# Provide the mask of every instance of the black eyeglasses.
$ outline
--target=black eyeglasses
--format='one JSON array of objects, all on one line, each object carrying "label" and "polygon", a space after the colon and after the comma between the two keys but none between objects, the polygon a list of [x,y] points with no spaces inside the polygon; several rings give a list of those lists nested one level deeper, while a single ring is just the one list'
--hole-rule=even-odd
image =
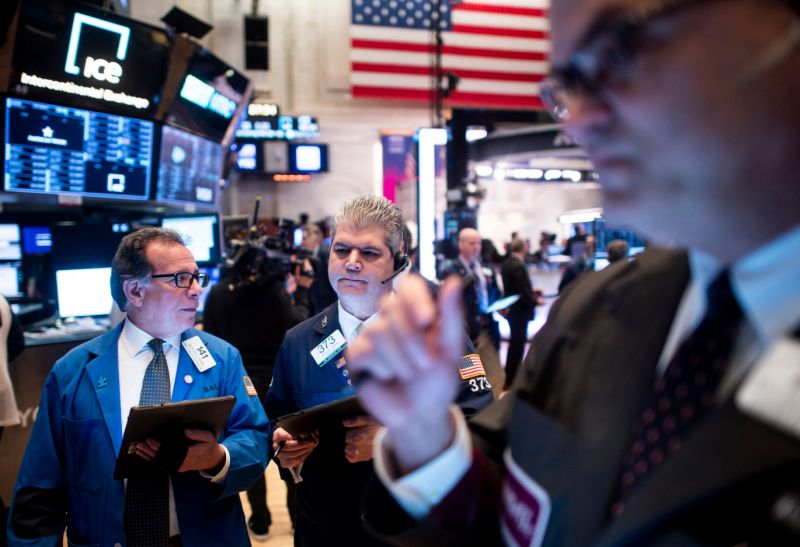
[{"label": "black eyeglasses", "polygon": [[202,288],[207,287],[209,282],[209,274],[205,272],[192,273],[190,272],[177,272],[177,273],[150,275],[151,278],[171,278],[177,288],[190,288],[195,279]]},{"label": "black eyeglasses", "polygon": [[566,66],[552,69],[550,75],[542,82],[540,93],[542,100],[556,118],[563,121],[569,118],[569,107],[576,93],[581,92],[593,95],[608,87],[627,83],[630,79],[633,65],[639,44],[639,40],[647,26],[658,19],[707,0],[668,0],[660,4],[637,11],[625,19],[600,26],[591,34],[581,49],[572,54]]}]

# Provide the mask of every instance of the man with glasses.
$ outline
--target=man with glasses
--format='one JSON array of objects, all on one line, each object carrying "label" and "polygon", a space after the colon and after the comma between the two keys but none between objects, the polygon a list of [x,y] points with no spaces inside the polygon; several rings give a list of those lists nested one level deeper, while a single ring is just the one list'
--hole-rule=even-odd
[{"label": "man with glasses", "polygon": [[[37,417],[19,473],[8,525],[9,545],[60,545],[65,528],[70,545],[119,545],[153,547],[184,545],[250,545],[239,494],[262,474],[267,464],[267,421],[256,391],[244,370],[238,351],[226,342],[192,328],[200,294],[208,282],[208,275],[199,272],[195,260],[176,232],[158,228],[143,228],[123,238],[112,262],[111,291],[116,302],[128,317],[111,331],[72,350],[55,364],[45,385]],[[132,406],[221,396],[233,395],[237,398],[220,439],[202,428],[183,431],[189,445],[184,457],[177,456],[173,471],[154,472],[146,478],[114,480],[115,462],[129,413]],[[160,442],[152,438],[136,444],[136,454],[149,461],[159,456]],[[164,449],[170,441],[162,439]]]},{"label": "man with glasses", "polygon": [[[439,308],[424,296],[419,279],[406,279],[385,311],[390,320],[370,327],[350,345],[350,373],[369,378],[359,390],[364,406],[388,428],[376,446],[376,465],[386,487],[372,490],[366,504],[365,522],[399,544],[597,546],[800,546],[800,252],[800,186],[796,181],[800,160],[800,2],[765,0],[554,0],[551,7],[552,75],[542,86],[542,95],[566,129],[585,149],[600,175],[605,217],[634,227],[655,244],[672,243],[672,250],[654,249],[578,281],[561,296],[534,342],[511,393],[470,422],[471,437],[457,411],[435,402],[454,393],[448,377],[431,373],[456,360],[457,290],[451,281],[439,292]],[[382,363],[400,361],[437,379],[440,397],[403,397],[405,382]]]}]

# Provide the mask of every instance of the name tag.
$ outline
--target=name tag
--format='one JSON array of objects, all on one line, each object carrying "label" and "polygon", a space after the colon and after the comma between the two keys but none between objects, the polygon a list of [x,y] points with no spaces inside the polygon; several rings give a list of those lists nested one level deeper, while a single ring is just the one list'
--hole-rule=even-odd
[{"label": "name tag", "polygon": [[800,437],[800,399],[797,395],[800,384],[800,341],[786,338],[775,342],[758,361],[740,389],[736,393],[736,404],[741,411],[755,418],[766,422],[795,436]]},{"label": "name tag", "polygon": [[511,454],[511,449],[507,448],[504,454],[504,460],[506,467],[506,477],[501,492],[502,506],[500,518],[501,531],[506,545],[514,547],[538,547],[542,544],[550,515],[551,505],[548,493],[531,479],[525,472],[514,460]]},{"label": "name tag", "polygon": [[203,372],[211,368],[217,364],[199,336],[195,336],[182,342],[182,345],[199,371]]},{"label": "name tag", "polygon": [[311,356],[319,367],[323,366],[346,346],[346,341],[343,335],[339,329],[337,329],[310,352]]}]

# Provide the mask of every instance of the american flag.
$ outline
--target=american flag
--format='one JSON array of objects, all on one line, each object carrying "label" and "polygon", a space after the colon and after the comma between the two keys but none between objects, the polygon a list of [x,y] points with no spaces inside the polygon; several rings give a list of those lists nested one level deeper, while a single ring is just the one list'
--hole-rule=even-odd
[{"label": "american flag", "polygon": [[431,99],[433,31],[437,23],[441,26],[443,43],[442,73],[452,72],[461,79],[455,90],[444,103],[451,105],[509,108],[542,108],[538,93],[539,83],[547,72],[550,45],[547,15],[548,0],[466,0],[452,3],[447,0],[352,0],[351,23],[351,78],[352,96],[360,98],[427,101]]},{"label": "american flag", "polygon": [[480,376],[485,376],[486,373],[479,355],[475,354],[470,354],[462,357],[459,362],[459,373],[462,380],[466,380],[472,378]]}]

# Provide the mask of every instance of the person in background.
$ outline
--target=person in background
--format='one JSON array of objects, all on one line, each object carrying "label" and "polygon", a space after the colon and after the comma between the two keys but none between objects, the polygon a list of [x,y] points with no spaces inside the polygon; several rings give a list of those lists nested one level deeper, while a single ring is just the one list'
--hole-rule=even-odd
[{"label": "person in background", "polygon": [[608,262],[611,264],[627,259],[629,255],[630,247],[627,241],[619,239],[615,239],[608,243],[606,249]]},{"label": "person in background", "polygon": [[331,285],[327,275],[327,266],[329,258],[329,252],[323,241],[323,233],[319,226],[313,223],[305,223],[302,227],[302,247],[312,253],[310,260],[312,264],[314,273],[314,279],[310,289],[311,314],[313,315],[336,301],[336,294]]},{"label": "person in background", "polygon": [[[598,172],[605,217],[643,233],[651,245],[635,258],[586,277],[556,301],[545,326],[537,335],[512,391],[471,422],[472,438],[455,411],[430,404],[453,392],[453,383],[431,371],[452,366],[457,357],[457,283],[439,291],[441,309],[416,288],[420,281],[409,277],[386,308],[393,321],[368,327],[350,347],[350,373],[372,377],[360,387],[361,402],[389,430],[376,449],[387,468],[388,491],[375,488],[365,502],[365,523],[400,545],[539,545],[545,547],[731,546],[784,547],[800,545],[800,385],[797,368],[800,361],[800,184],[800,3],[780,0],[680,1],[604,0],[556,0],[550,4],[551,74],[542,84],[543,97],[568,134],[581,144]],[[444,381],[424,394],[409,390],[410,382],[393,371],[410,367]],[[425,481],[431,469],[437,470],[435,486]]]},{"label": "person in background", "polygon": [[[192,254],[175,231],[148,226],[123,238],[113,259],[111,271],[111,294],[128,318],[107,333],[78,346],[56,362],[46,381],[39,409],[17,479],[7,527],[10,546],[60,546],[65,531],[69,545],[126,545],[130,547],[164,547],[204,545],[250,546],[239,494],[263,473],[268,460],[267,419],[254,388],[243,367],[239,352],[226,342],[192,327],[203,288],[208,282],[208,274],[200,272]],[[148,478],[114,479],[114,468],[131,407],[221,396],[234,395],[235,403],[220,438],[205,429],[186,429],[183,434],[190,443],[181,464],[173,472],[154,469]],[[147,461],[157,457],[163,445],[156,439],[147,439],[134,445],[135,453]]]},{"label": "person in background", "polygon": [[[219,337],[234,346],[241,354],[245,369],[263,402],[271,382],[275,359],[286,332],[309,316],[308,292],[314,278],[302,274],[297,266],[294,273],[283,275],[283,271],[275,272],[262,271],[254,277],[252,269],[253,255],[251,251],[240,258],[225,281],[212,287],[205,304],[203,316],[203,331]],[[246,492],[252,512],[247,525],[257,541],[267,541],[272,520],[267,503],[267,485],[263,473]],[[285,278],[292,274],[296,288],[292,296],[284,287]],[[289,503],[290,515],[293,515],[293,506]],[[310,269],[311,265],[305,260],[305,267]]]},{"label": "person in background", "polygon": [[517,238],[512,241],[509,249],[510,255],[503,263],[501,272],[505,296],[520,295],[519,299],[509,307],[505,317],[508,322],[510,331],[510,338],[505,367],[505,389],[510,389],[523,356],[527,339],[527,330],[528,324],[534,317],[538,297],[533,288],[524,260],[526,249],[526,243],[521,239]]},{"label": "person in background", "polygon": [[481,241],[480,233],[475,228],[463,228],[458,235],[459,256],[443,263],[439,278],[445,279],[450,275],[458,275],[462,281],[462,295],[468,335],[476,348],[487,371],[487,375],[498,395],[504,384],[504,375],[498,352],[500,340],[499,326],[491,314],[486,312],[487,307],[502,296],[495,273],[491,268],[485,267],[480,263]]},{"label": "person in background", "polygon": [[[345,347],[365,325],[382,321],[381,304],[393,295],[391,280],[409,267],[403,248],[403,219],[399,208],[383,197],[364,195],[348,200],[336,213],[332,233],[331,257],[328,266],[329,278],[339,297],[337,302],[289,331],[278,353],[272,383],[266,399],[267,413],[274,418],[356,394],[346,365]],[[362,547],[384,544],[366,534],[362,528],[359,510],[362,492],[372,476],[373,440],[380,426],[378,422],[365,415],[357,415],[343,420],[343,430],[335,427],[325,428],[306,438],[295,438],[284,429],[273,425],[273,446],[280,464],[303,479],[296,486],[295,546],[301,547],[346,544]],[[481,363],[461,328],[462,362],[446,370],[458,383],[458,404],[469,417],[492,402],[491,388]],[[426,390],[427,376],[419,375],[416,380],[421,394]],[[465,343],[469,349],[468,355],[462,355]]]},{"label": "person in background", "polygon": [[[9,373],[9,363],[21,353],[25,345],[23,332],[6,299],[0,294],[0,440],[2,437],[4,428],[20,424],[20,419],[13,386]],[[0,522],[6,523],[7,519],[7,510],[4,499],[0,498]],[[0,546],[4,547],[7,543],[6,534],[0,532]]]}]

